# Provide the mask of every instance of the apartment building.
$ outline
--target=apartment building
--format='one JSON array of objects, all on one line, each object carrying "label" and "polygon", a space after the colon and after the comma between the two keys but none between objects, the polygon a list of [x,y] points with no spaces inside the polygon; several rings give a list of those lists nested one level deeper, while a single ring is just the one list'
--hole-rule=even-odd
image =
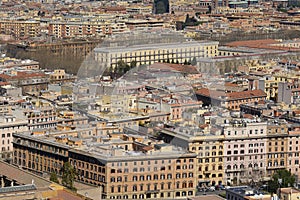
[{"label": "apartment building", "polygon": [[71,75],[66,73],[65,70],[61,69],[57,69],[52,72],[54,73],[50,73],[49,76],[49,82],[52,83],[62,83],[75,81],[76,77],[75,77]]},{"label": "apartment building", "polygon": [[122,46],[116,47],[109,47],[95,48],[94,52],[95,60],[101,63],[105,66],[115,68],[120,60],[124,62],[129,65],[132,61],[136,61],[138,66],[146,64],[146,65],[150,65],[156,62],[170,61],[182,63],[187,62],[191,62],[194,58],[203,57],[214,57],[218,55],[218,42],[210,41],[192,41],[188,42],[181,42],[163,43],[159,43],[143,45]]},{"label": "apartment building", "polygon": [[287,125],[285,120],[273,120],[268,123],[267,130],[267,134],[268,138],[267,143],[267,161],[266,159],[267,171],[268,175],[269,175],[273,174],[276,170],[280,169],[284,169],[288,167],[287,159],[289,154],[288,155],[289,151],[291,154],[294,151],[293,147],[291,152],[290,151],[288,147],[288,142],[290,141],[288,135],[288,125]]},{"label": "apartment building", "polygon": [[197,171],[197,183],[199,187],[204,187],[208,185],[215,185],[224,184],[224,178],[223,155],[223,141],[224,137],[220,131],[212,133],[208,132],[204,133],[201,129],[191,126],[179,127],[169,125],[171,126],[160,131],[159,139],[160,137],[166,142],[176,146],[179,146],[192,152],[197,154],[197,161],[195,164]]},{"label": "apartment building", "polygon": [[109,35],[123,32],[128,29],[127,28],[126,24],[123,22],[110,23],[108,20],[107,22],[101,21],[82,22],[62,21],[53,21],[49,23],[48,30],[49,35],[53,35],[57,38],[74,38],[95,37],[104,37],[105,35]]},{"label": "apartment building", "polygon": [[292,127],[290,131],[288,132],[289,136],[287,142],[288,147],[287,148],[288,152],[287,159],[287,168],[291,173],[296,175],[297,179],[298,178],[300,177],[300,173],[299,166],[300,168],[299,160],[299,156],[300,140],[299,135],[300,137],[300,130],[298,126],[297,125],[293,127]]},{"label": "apartment building", "polygon": [[223,143],[224,147],[224,159],[225,179],[228,184],[239,184],[243,183],[245,184],[251,180],[255,182],[265,180],[262,178],[266,177],[266,166],[265,159],[266,161],[267,141],[267,122],[260,122],[259,123],[260,119],[234,119],[230,120],[225,120],[225,122],[222,126],[222,130],[224,134],[224,139]]},{"label": "apartment building", "polygon": [[8,20],[4,21],[0,21],[0,33],[2,34],[11,35],[17,40],[19,40],[31,37],[36,37],[40,36],[41,33],[41,29],[40,22],[32,21],[19,21],[11,20]]},{"label": "apartment building", "polygon": [[48,86],[49,81],[47,76],[44,72],[27,71],[14,70],[0,74],[0,81],[3,82],[8,82],[15,86],[22,88],[22,94],[24,95],[27,93],[38,95],[42,90],[46,90]]},{"label": "apartment building", "polygon": [[22,111],[13,109],[13,111],[11,106],[7,104],[4,104],[0,106],[1,110],[0,117],[0,147],[1,145],[0,152],[0,159],[3,159],[10,162],[12,158],[13,146],[13,134],[16,133],[20,133],[28,130],[27,124],[28,124],[27,120],[26,119],[23,115]]},{"label": "apartment building", "polygon": [[54,127],[58,124],[57,117],[56,109],[49,103],[45,101],[36,100],[38,101],[36,101],[32,101],[32,103],[25,103],[27,102],[22,103],[22,107],[24,114],[26,117],[28,121],[28,128],[29,130],[38,129],[44,129]]},{"label": "apartment building", "polygon": [[175,199],[195,196],[196,178],[195,180],[196,170],[194,166],[196,162],[196,154],[192,153],[188,153],[179,148],[160,142],[155,142],[151,143],[145,136],[123,134],[121,133],[110,133],[109,136],[101,135],[95,135],[91,136],[79,134],[75,132],[70,134],[66,132],[55,133],[46,135],[40,132],[14,134],[14,164],[35,172],[40,174],[54,172],[61,176],[61,168],[64,162],[70,162],[75,168],[78,175],[76,178],[79,181],[100,186],[101,190],[101,197],[107,199],[147,199],[170,198]]},{"label": "apartment building", "polygon": [[[107,157],[98,153],[91,154],[86,152],[79,152],[74,149],[69,152],[70,161],[78,170],[79,175],[78,179],[82,181],[102,186],[103,197],[110,199],[147,199],[170,198],[174,199],[179,198],[193,196],[195,195],[195,188],[196,184],[195,179],[195,172],[194,163],[196,162],[195,158],[195,154],[183,154],[183,152],[170,151],[170,148],[164,144],[160,145],[159,144],[154,146],[155,150],[145,154],[141,153],[132,153],[128,152],[126,156],[116,155],[112,157]],[[119,151],[115,148],[115,152]]]},{"label": "apartment building", "polygon": [[276,101],[278,100],[278,96],[283,95],[278,93],[283,93],[283,88],[281,87],[279,92],[279,85],[282,84],[287,83],[291,83],[295,82],[292,80],[297,78],[291,74],[283,73],[275,73],[275,74],[267,76],[259,80],[258,87],[258,89],[260,89],[264,91],[267,95],[266,99]]},{"label": "apartment building", "polygon": [[36,137],[39,135],[44,135],[45,131],[40,130],[29,133],[14,134],[14,139],[13,146],[14,150],[13,157],[13,164],[17,165],[25,169],[39,174],[55,172],[58,175],[62,175],[62,169],[64,162],[68,162],[68,154],[69,146],[62,144],[58,142],[56,143],[50,140],[40,137]]},{"label": "apartment building", "polygon": [[203,105],[211,105],[218,106],[229,109],[229,110],[233,110],[237,111],[240,110],[240,105],[250,103],[258,102],[265,99],[267,95],[261,90],[255,90],[236,92],[227,93],[220,91],[215,90],[211,90],[207,88],[203,88],[196,91],[197,98],[203,102]]}]

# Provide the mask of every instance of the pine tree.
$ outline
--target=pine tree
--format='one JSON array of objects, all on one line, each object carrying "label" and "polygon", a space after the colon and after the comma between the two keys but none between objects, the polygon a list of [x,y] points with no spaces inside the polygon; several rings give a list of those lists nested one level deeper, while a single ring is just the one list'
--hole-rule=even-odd
[{"label": "pine tree", "polygon": [[64,186],[72,190],[76,190],[76,188],[74,186],[74,182],[76,174],[74,167],[68,162],[67,162],[65,163],[64,163],[63,167],[62,184]]}]

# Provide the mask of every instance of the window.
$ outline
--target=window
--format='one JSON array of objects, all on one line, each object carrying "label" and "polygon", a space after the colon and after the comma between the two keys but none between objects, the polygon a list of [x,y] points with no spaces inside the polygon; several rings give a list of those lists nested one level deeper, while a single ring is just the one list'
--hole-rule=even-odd
[{"label": "window", "polygon": [[133,191],[137,191],[137,185],[133,185]]},{"label": "window", "polygon": [[140,181],[143,181],[144,180],[144,176],[142,174],[140,177]]}]

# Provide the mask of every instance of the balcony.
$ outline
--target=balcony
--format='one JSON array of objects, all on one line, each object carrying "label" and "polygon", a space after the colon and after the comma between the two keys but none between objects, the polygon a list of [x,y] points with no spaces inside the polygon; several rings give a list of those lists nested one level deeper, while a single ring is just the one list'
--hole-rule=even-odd
[{"label": "balcony", "polygon": [[276,166],[267,166],[267,169],[285,169],[285,168],[284,164],[283,166],[278,165]]},{"label": "balcony", "polygon": [[149,190],[144,193],[149,194],[159,193],[161,191],[159,190]]},{"label": "balcony", "polygon": [[241,168],[237,169],[225,169],[225,173],[229,173],[240,172],[246,171],[246,169],[244,168],[241,169]]}]

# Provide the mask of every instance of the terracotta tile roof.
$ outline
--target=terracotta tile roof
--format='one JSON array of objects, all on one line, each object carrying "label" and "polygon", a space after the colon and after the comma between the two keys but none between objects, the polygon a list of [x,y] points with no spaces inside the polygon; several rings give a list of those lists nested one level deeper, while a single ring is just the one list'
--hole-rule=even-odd
[{"label": "terracotta tile roof", "polygon": [[206,88],[203,88],[196,91],[196,94],[208,97],[215,99],[223,99],[228,101],[231,100],[243,99],[250,98],[261,97],[265,97],[267,96],[266,93],[261,90],[254,90],[237,92],[227,93],[219,91],[211,90],[210,90]]},{"label": "terracotta tile roof", "polygon": [[0,74],[0,78],[2,78],[6,80],[11,80],[22,79],[27,78],[40,77],[44,77],[47,75],[43,73],[35,73],[21,72],[17,72],[17,75],[13,76],[12,76],[5,74]]},{"label": "terracotta tile roof", "polygon": [[142,150],[149,151],[153,149],[154,148],[150,146],[146,146],[142,148]]},{"label": "terracotta tile roof", "polygon": [[228,98],[233,99],[241,99],[245,98],[258,97],[265,97],[267,96],[265,92],[261,90],[250,90],[252,91],[247,91],[237,92],[229,93],[227,96]]},{"label": "terracotta tile roof", "polygon": [[10,83],[6,82],[0,82],[0,86],[10,85]]},{"label": "terracotta tile roof", "polygon": [[168,63],[155,63],[151,65],[151,68],[162,69],[167,69],[176,71],[184,73],[193,74],[198,74],[199,72],[196,68],[195,66],[189,65],[174,64]]},{"label": "terracotta tile roof", "polygon": [[240,47],[257,48],[266,49],[281,50],[298,51],[300,50],[296,48],[286,47],[272,45],[275,44],[279,44],[280,42],[276,40],[272,39],[266,39],[264,40],[253,40],[241,41],[237,41],[231,42],[226,44],[226,46],[235,47]]},{"label": "terracotta tile roof", "polygon": [[300,190],[299,190],[292,188],[281,188],[281,192],[284,193],[290,193],[288,194],[293,193],[300,193]]}]

